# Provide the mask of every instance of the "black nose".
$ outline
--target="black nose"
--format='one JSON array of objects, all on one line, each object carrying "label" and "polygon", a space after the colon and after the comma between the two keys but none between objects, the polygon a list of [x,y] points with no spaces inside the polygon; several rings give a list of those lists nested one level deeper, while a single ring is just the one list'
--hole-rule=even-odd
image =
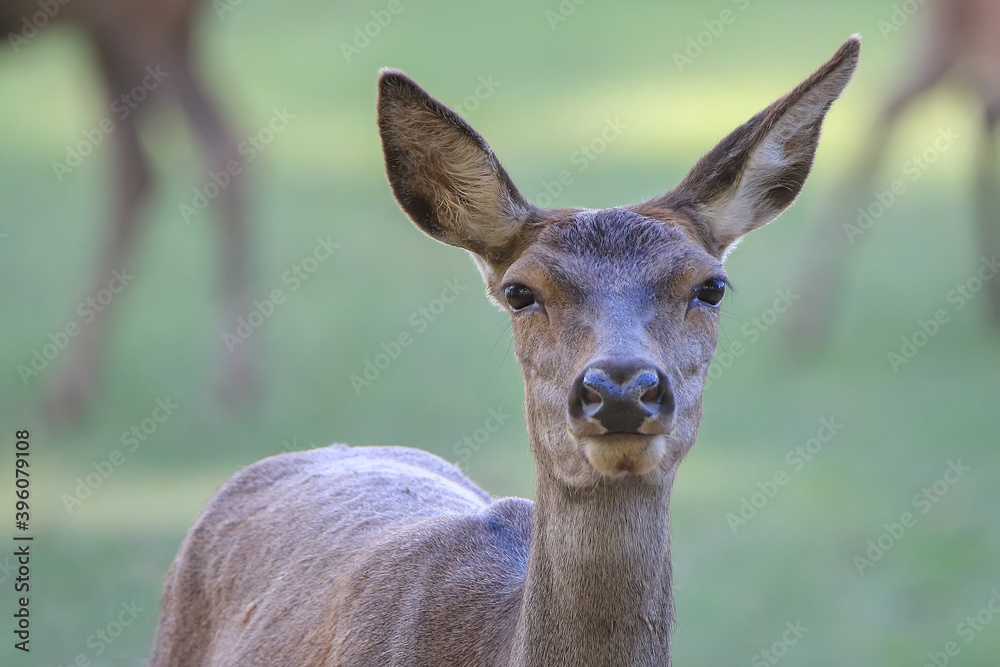
[{"label": "black nose", "polygon": [[662,422],[669,420],[674,410],[674,401],[667,376],[654,364],[644,359],[612,360],[606,359],[593,363],[583,371],[574,383],[570,399],[570,417],[579,420],[597,421],[609,433],[639,433],[642,425],[649,419],[661,421],[661,429],[647,427],[643,432],[662,432]]}]

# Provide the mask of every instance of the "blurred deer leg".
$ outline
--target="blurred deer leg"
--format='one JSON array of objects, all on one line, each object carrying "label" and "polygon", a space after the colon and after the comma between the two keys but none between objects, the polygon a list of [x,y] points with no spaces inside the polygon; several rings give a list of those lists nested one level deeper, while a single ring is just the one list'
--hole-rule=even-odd
[{"label": "blurred deer leg", "polygon": [[[85,404],[96,383],[110,308],[121,299],[121,293],[135,270],[129,261],[140,211],[149,185],[148,163],[137,134],[135,112],[122,119],[118,119],[109,140],[113,151],[113,177],[115,189],[110,237],[102,258],[96,280],[86,298],[97,300],[102,309],[90,308],[80,320],[80,332],[69,348],[67,362],[47,400],[48,411],[56,418],[67,419],[77,416]],[[114,67],[111,58],[103,58],[104,71],[112,98],[131,86],[130,79]]]},{"label": "blurred deer leg", "polygon": [[[980,238],[980,256],[995,263],[1000,255],[1000,189],[1000,170],[998,166],[996,142],[996,131],[1000,114],[1000,104],[987,104],[984,135],[979,148],[975,184],[976,212]],[[993,325],[1000,328],[1000,276],[994,274],[991,278],[985,282],[991,320]]]},{"label": "blurred deer leg", "polygon": [[227,335],[223,341],[226,355],[222,368],[222,389],[227,399],[238,400],[245,397],[253,388],[253,359],[247,342],[235,335],[238,319],[247,317],[250,305],[248,260],[249,250],[248,232],[243,209],[242,161],[236,143],[231,136],[222,116],[198,79],[187,57],[183,57],[175,66],[176,75],[174,83],[180,104],[187,115],[205,151],[211,173],[218,177],[213,181],[219,185],[219,194],[216,200],[216,214],[220,222],[223,264],[224,303],[222,323],[223,330]]}]

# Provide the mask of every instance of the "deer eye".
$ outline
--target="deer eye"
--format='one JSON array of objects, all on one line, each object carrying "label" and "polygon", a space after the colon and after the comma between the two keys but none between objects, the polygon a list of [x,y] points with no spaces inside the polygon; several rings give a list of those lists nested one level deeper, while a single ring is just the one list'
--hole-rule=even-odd
[{"label": "deer eye", "polygon": [[723,278],[711,278],[695,289],[695,299],[709,306],[718,306],[725,294],[726,282]]},{"label": "deer eye", "polygon": [[510,283],[504,289],[504,296],[509,306],[513,312],[518,312],[533,305],[536,301],[534,296],[529,288],[521,284],[515,283]]}]

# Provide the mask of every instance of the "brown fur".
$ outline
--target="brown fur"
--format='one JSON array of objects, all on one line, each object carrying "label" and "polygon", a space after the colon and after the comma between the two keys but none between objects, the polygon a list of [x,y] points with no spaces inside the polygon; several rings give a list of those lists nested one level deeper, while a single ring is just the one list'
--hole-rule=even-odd
[{"label": "brown fur", "polygon": [[[732,215],[719,230],[713,217],[745,184],[754,212],[741,223],[748,231],[792,201],[776,187],[798,193],[812,155],[822,116],[854,72],[859,44],[854,38],[818,74],[725,141],[745,147],[740,165],[714,150],[682,184],[684,211],[657,203],[631,208],[545,212],[526,207],[486,144],[466,124],[398,72],[383,74],[378,117],[390,181],[403,209],[427,234],[473,251],[493,299],[504,304],[504,286],[513,282],[530,287],[537,305],[511,313],[516,353],[524,371],[528,435],[537,466],[537,500],[491,499],[446,462],[424,452],[400,448],[329,448],[265,459],[237,475],[220,490],[186,538],[168,576],[152,666],[249,665],[543,667],[661,667],[668,665],[672,609],[668,498],[679,463],[694,442],[701,417],[701,390],[716,344],[719,309],[694,299],[704,281],[722,276],[720,244],[732,233]],[[664,371],[673,394],[668,431],[655,437],[637,433],[576,437],[567,426],[570,385],[589,363],[617,356],[640,356]],[[642,473],[617,472],[616,460],[642,459]],[[784,127],[792,128],[796,141],[772,135]],[[755,157],[764,144],[773,145],[767,161]],[[787,169],[770,169],[777,160],[794,165]],[[707,225],[703,243],[698,225]]]}]

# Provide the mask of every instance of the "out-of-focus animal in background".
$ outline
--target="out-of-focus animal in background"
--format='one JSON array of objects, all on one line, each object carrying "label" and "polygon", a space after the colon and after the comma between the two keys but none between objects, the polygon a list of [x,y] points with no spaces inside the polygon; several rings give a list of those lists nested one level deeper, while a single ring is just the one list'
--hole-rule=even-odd
[{"label": "out-of-focus animal in background", "polygon": [[[807,255],[809,263],[802,285],[804,298],[795,310],[791,327],[793,341],[810,343],[829,330],[850,245],[845,236],[845,223],[855,223],[858,209],[870,204],[876,187],[875,179],[897,122],[913,103],[943,83],[954,81],[964,85],[972,94],[981,111],[981,136],[976,143],[976,175],[974,193],[979,240],[977,259],[1000,254],[1000,172],[997,159],[996,132],[1000,114],[1000,0],[930,0],[923,11],[927,12],[926,32],[917,43],[917,50],[906,60],[900,83],[881,110],[857,164],[835,193],[834,201],[829,205],[817,238],[817,246]],[[1000,279],[986,281],[984,290],[992,323],[1000,328]]]},{"label": "out-of-focus animal in background", "polygon": [[[211,171],[218,172],[239,158],[237,146],[214,100],[200,79],[192,50],[192,31],[202,4],[197,0],[0,0],[0,34],[8,45],[5,67],[12,67],[14,58],[29,57],[35,33],[55,24],[71,24],[84,33],[90,43],[106,89],[110,109],[129,109],[127,113],[110,113],[101,122],[115,124],[111,130],[104,128],[113,157],[114,183],[108,241],[100,261],[92,294],[107,286],[115,271],[135,271],[130,260],[140,216],[152,182],[150,163],[139,138],[138,127],[149,109],[167,97],[176,101],[192,125]],[[225,292],[225,325],[230,331],[248,300],[247,275],[248,242],[243,209],[240,179],[234,176],[215,199],[215,213],[222,227]],[[72,344],[64,367],[49,396],[48,406],[54,415],[67,418],[77,414],[98,382],[102,341],[106,334],[106,312],[81,329]],[[249,379],[248,358],[241,345],[223,361],[223,386],[228,394],[244,390]]]}]

